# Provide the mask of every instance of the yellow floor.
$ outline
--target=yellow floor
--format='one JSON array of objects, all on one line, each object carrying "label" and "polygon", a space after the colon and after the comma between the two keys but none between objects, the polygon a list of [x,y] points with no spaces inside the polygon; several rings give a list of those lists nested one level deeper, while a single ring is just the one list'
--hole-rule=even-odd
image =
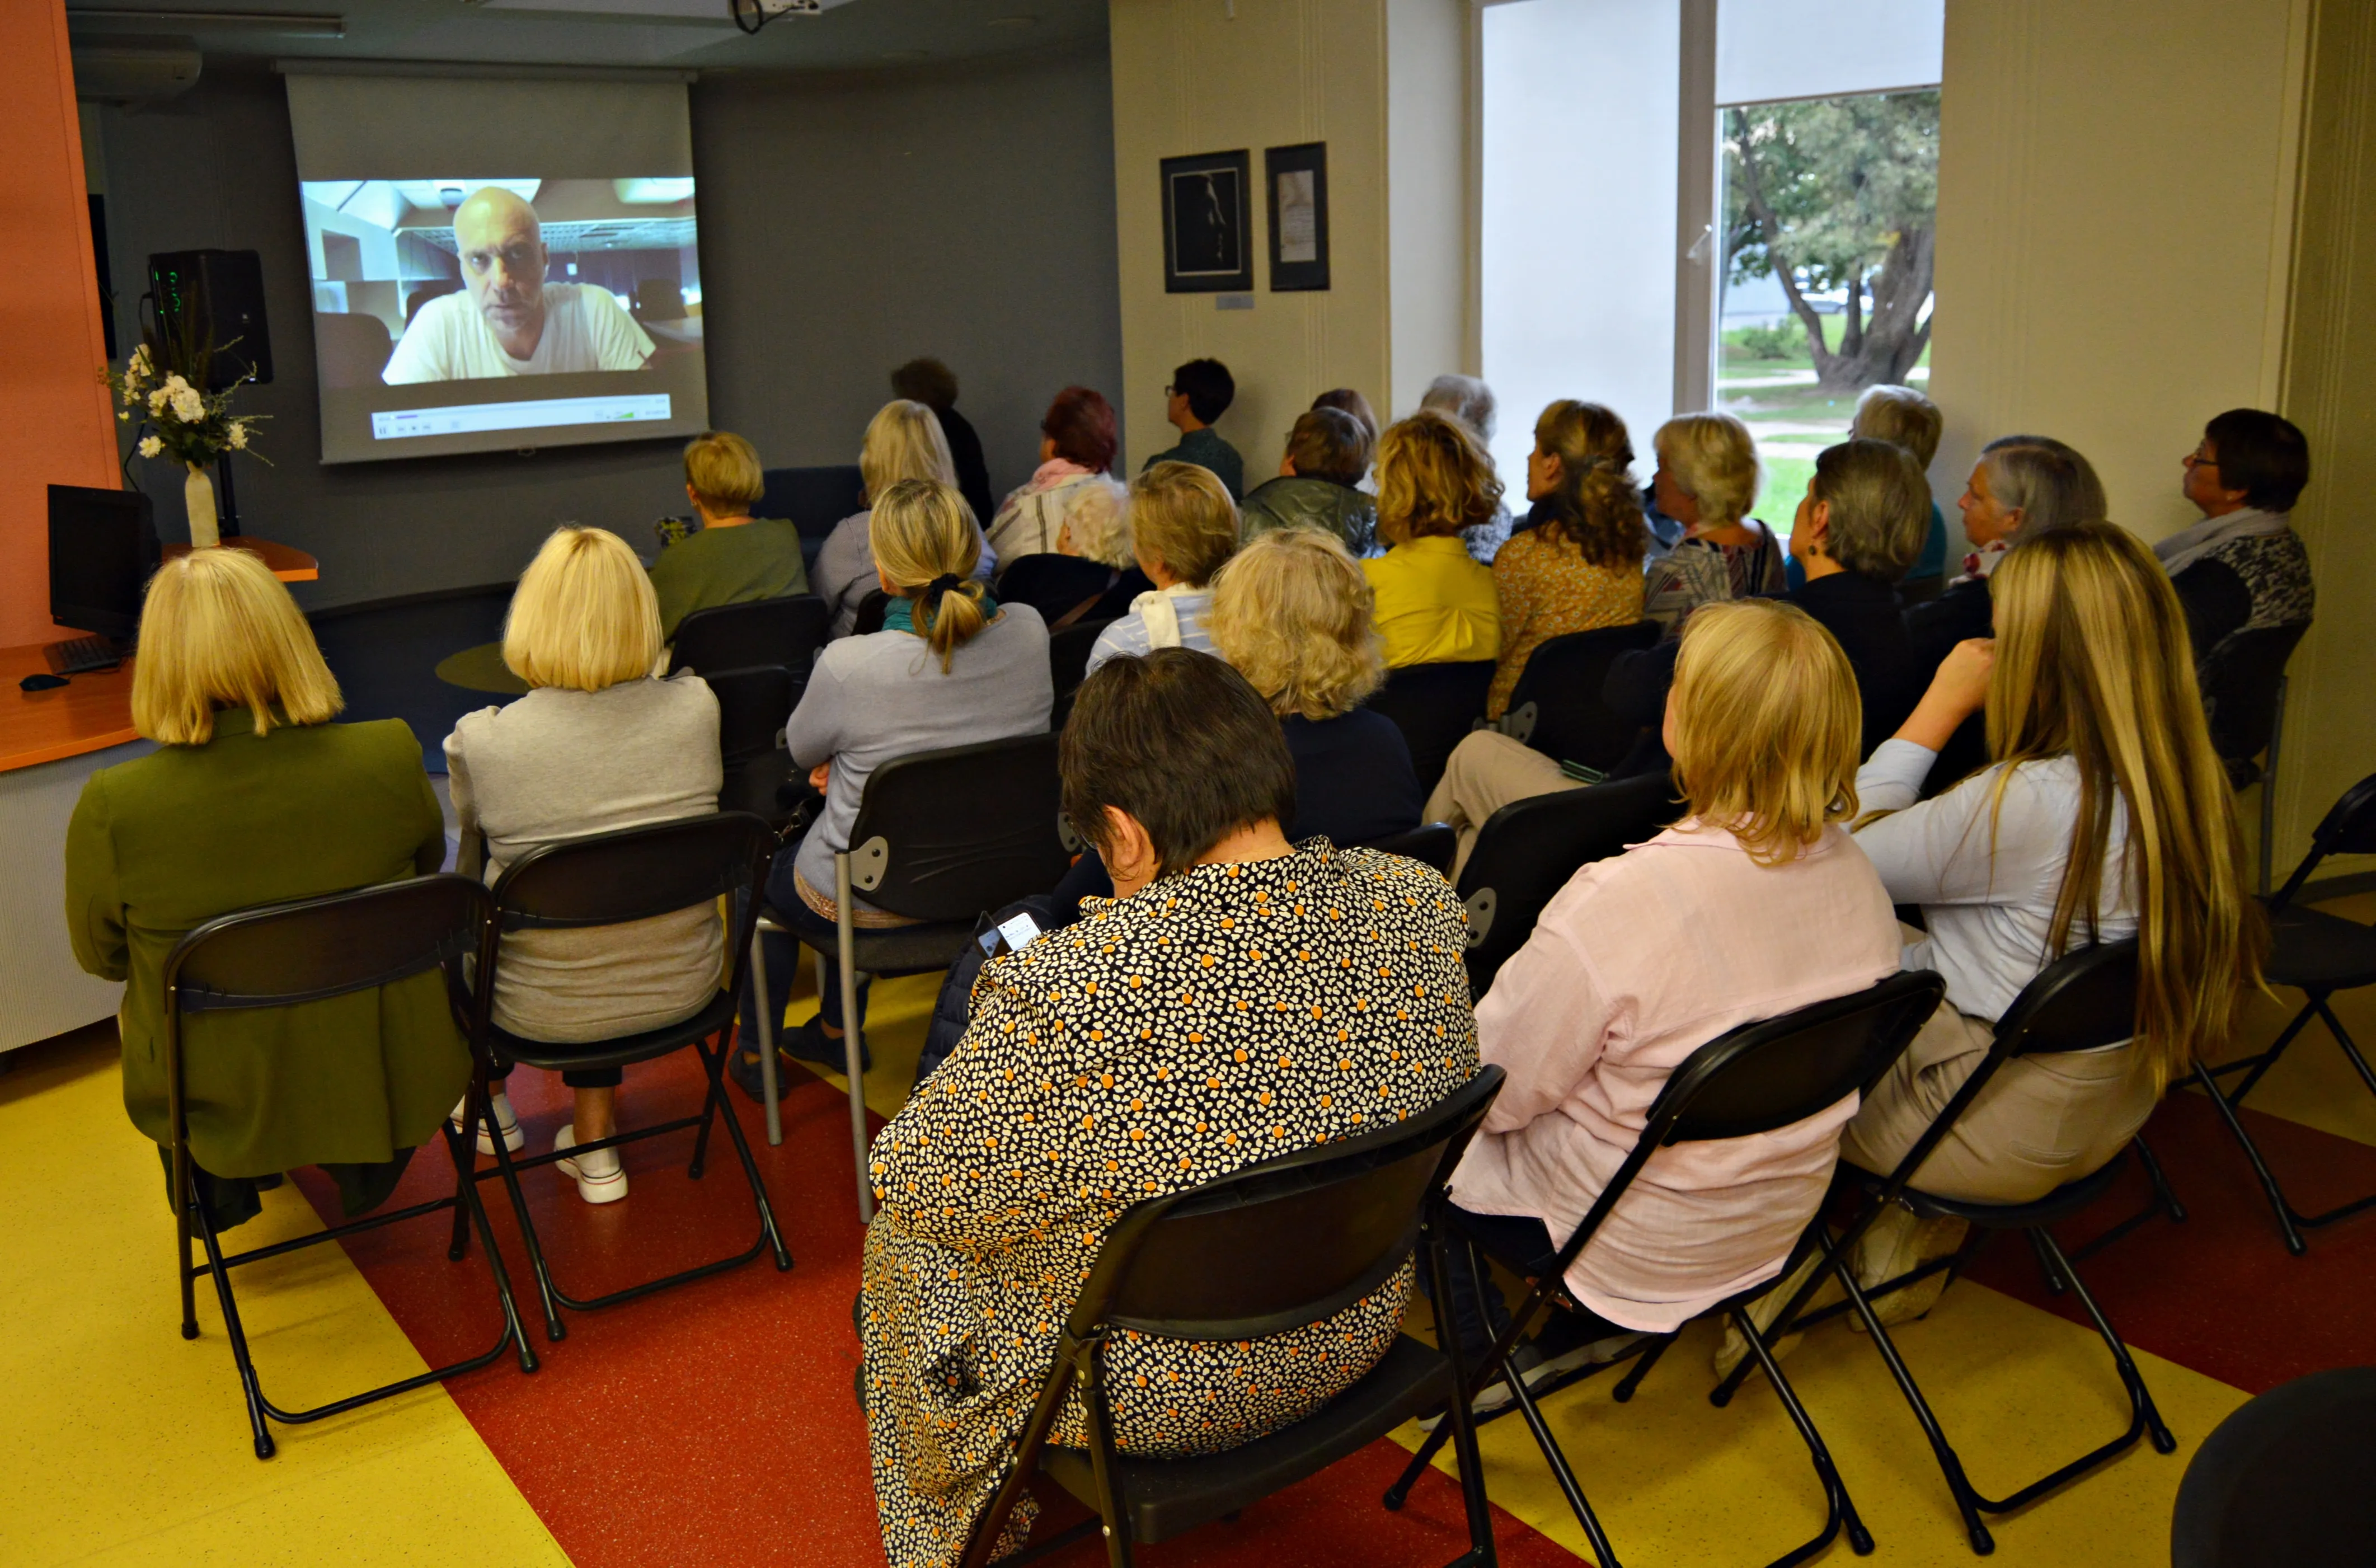
[{"label": "yellow floor", "polygon": [[[12,1433],[0,1471],[0,1563],[24,1568],[76,1563],[367,1568],[427,1562],[442,1541],[452,1561],[516,1568],[568,1562],[448,1396],[434,1387],[299,1430],[279,1429],[279,1455],[267,1463],[254,1458],[237,1381],[211,1294],[201,1289],[198,1340],[182,1340],[172,1266],[172,1227],[155,1156],[125,1124],[111,1029],[37,1049],[34,1061],[0,1079],[0,1192],[7,1194],[8,1264],[0,1272],[0,1379]],[[342,1252],[333,1245],[240,1269],[242,1313],[267,1395],[283,1407],[314,1404],[424,1369],[421,1358]],[[319,1229],[315,1214],[291,1186],[266,1194],[266,1214],[238,1232],[243,1245],[261,1244]]]}]

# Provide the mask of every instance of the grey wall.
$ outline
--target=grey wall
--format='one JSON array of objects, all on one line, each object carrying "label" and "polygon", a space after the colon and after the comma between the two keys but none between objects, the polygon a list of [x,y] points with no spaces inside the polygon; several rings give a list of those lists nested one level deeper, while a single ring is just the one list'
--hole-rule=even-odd
[{"label": "grey wall", "polygon": [[[1078,380],[1122,398],[1109,63],[1103,46],[1028,61],[852,76],[720,76],[692,89],[712,424],[748,434],[770,467],[854,461],[865,422],[888,396],[887,369],[912,354],[935,353],[958,372],[962,410],[982,434],[994,487],[1018,484],[1035,461],[1037,419],[1056,388]],[[320,465],[308,285],[285,100],[278,77],[208,63],[208,76],[190,94],[156,108],[102,113],[102,148],[120,348],[130,345],[148,253],[214,246],[262,252],[278,378],[244,395],[243,407],[272,417],[258,442],[270,465],[242,463],[237,496],[245,529],[317,555],[323,580],[299,593],[311,609],[510,578],[556,523],[604,525],[648,552],[653,518],[685,509],[675,441],[325,467]],[[162,464],[133,460],[170,540],[183,528],[178,480]]]}]

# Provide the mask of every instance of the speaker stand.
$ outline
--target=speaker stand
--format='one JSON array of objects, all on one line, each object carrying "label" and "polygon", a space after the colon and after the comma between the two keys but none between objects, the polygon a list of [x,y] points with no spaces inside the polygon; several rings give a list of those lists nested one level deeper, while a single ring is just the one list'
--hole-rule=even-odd
[{"label": "speaker stand", "polygon": [[233,484],[232,453],[227,450],[219,455],[219,487],[220,494],[218,526],[220,537],[226,539],[241,537],[241,530]]}]

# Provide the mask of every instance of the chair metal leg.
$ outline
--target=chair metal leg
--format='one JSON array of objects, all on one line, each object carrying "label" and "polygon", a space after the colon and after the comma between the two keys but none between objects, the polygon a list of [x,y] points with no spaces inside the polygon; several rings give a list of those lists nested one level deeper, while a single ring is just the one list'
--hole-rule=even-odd
[{"label": "chair metal leg", "polygon": [[196,1339],[200,1335],[195,1311],[195,1274],[190,1264],[190,1248],[193,1238],[192,1217],[196,1198],[188,1148],[177,1144],[172,1154],[177,1234],[176,1271],[179,1277],[182,1313],[181,1334],[185,1340]]},{"label": "chair metal leg", "polygon": [[1749,1338],[1750,1347],[1806,1445],[1826,1500],[1827,1518],[1819,1535],[1772,1562],[1768,1568],[1792,1568],[1821,1553],[1845,1527],[1854,1552],[1868,1556],[1875,1550],[1872,1537],[1857,1512],[1826,1445],[1747,1312],[1737,1307],[1731,1314],[1735,1328]]},{"label": "chair metal leg", "polygon": [[750,1184],[766,1243],[771,1248],[778,1272],[789,1271],[794,1263],[783,1240],[754,1156],[725,1094],[723,1077],[726,1052],[732,1047],[723,1042],[714,1057],[697,1043],[696,1050],[702,1056],[710,1080],[710,1094]]},{"label": "chair metal leg", "polygon": [[1870,1336],[1901,1390],[1930,1445],[1964,1523],[1970,1544],[1978,1555],[1993,1553],[1994,1538],[1979,1516],[1978,1496],[1965,1474],[1963,1467],[1854,1276],[1854,1270],[1844,1258],[1835,1257],[1834,1271],[1853,1307],[1866,1325]]},{"label": "chair metal leg", "polygon": [[2143,1208],[2077,1247],[2069,1250],[2073,1262],[2084,1261],[2160,1215],[2165,1215],[2174,1223],[2183,1223],[2188,1217],[2186,1208],[2176,1194],[2156,1156],[2140,1134],[2131,1140],[2152,1185],[2153,1195]]},{"label": "chair metal leg", "polygon": [[762,937],[763,931],[770,928],[767,921],[755,923],[751,940],[750,968],[753,977],[755,1023],[759,1038],[760,1066],[767,1141],[771,1146],[780,1146],[782,1138],[776,1040],[777,1012],[768,992]]},{"label": "chair metal leg", "polygon": [[1639,1356],[1612,1391],[1612,1398],[1619,1403],[1628,1403],[1641,1383],[1676,1340],[1678,1336],[1670,1334],[1657,1340]]},{"label": "chair metal leg", "polygon": [[2287,677],[2280,673],[2275,694],[2271,731],[2260,782],[2260,835],[2258,849],[2258,895],[2267,897],[2273,886],[2273,846],[2275,818],[2275,785],[2278,766],[2287,683]]},{"label": "chair metal leg", "polygon": [[[2375,1093],[2376,1076],[2331,1011],[2325,995],[2314,995],[2272,1047],[2259,1058],[2212,1068],[2198,1063],[2194,1073],[2244,1152],[2276,1219],[2287,1252],[2299,1257],[2307,1251],[2302,1230],[2319,1228],[2376,1206],[2376,1193],[2316,1214],[2303,1214],[2291,1203],[2237,1112],[2243,1098],[2313,1015],[2324,1019],[2346,1057]],[[2249,1061],[2253,1070],[2232,1094],[2220,1091],[2215,1073],[2246,1065]]]},{"label": "chair metal leg", "polygon": [[[1457,1332],[1439,1334],[1454,1373],[1454,1396],[1439,1432],[1448,1426],[1452,1431],[1466,1515],[1470,1534],[1470,1549],[1450,1568],[1495,1568],[1497,1561],[1490,1512],[1473,1419],[1465,1392],[1468,1386]],[[1443,1252],[1443,1220],[1439,1207],[1427,1218],[1420,1244],[1426,1255],[1433,1301],[1448,1305],[1450,1298]]]},{"label": "chair metal leg", "polygon": [[538,1287],[548,1343],[556,1343],[566,1336],[567,1330],[559,1314],[559,1298],[518,1179],[518,1171],[504,1137],[493,1137],[498,1174],[507,1192]]},{"label": "chair metal leg", "polygon": [[853,894],[849,856],[847,850],[835,854],[837,939],[843,1019],[843,1034],[849,1089],[858,1206],[861,1222],[871,1224],[875,1210],[869,1167],[869,1142],[863,1086],[863,1029],[858,1010],[857,978],[854,958]]},{"label": "chair metal leg", "polygon": [[265,1402],[238,1312],[227,1268],[210,1216],[194,1197],[192,1206],[196,1208],[205,1251],[211,1270],[251,1424],[254,1451],[257,1459],[270,1459],[277,1450],[267,1422]]}]

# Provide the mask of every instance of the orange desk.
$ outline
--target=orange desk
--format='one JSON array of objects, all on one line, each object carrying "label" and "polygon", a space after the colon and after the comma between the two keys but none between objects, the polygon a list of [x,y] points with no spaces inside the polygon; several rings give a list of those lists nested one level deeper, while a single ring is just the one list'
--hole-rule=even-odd
[{"label": "orange desk", "polygon": [[[318,564],[315,558],[291,547],[245,536],[222,540],[225,547],[244,550],[261,558],[282,582],[310,582],[319,580]],[[163,546],[163,559],[170,560],[187,554],[193,547],[184,542]]]}]

